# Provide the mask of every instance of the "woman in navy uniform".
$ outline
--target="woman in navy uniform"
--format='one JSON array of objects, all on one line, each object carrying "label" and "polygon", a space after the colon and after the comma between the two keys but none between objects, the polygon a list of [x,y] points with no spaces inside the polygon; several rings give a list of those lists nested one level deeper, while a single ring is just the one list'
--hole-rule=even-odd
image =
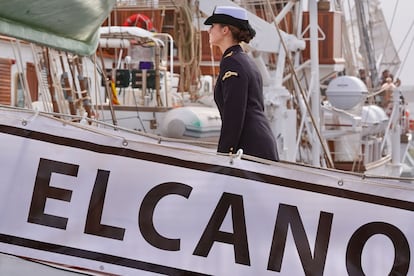
[{"label": "woman in navy uniform", "polygon": [[221,132],[218,145],[218,153],[235,153],[241,148],[245,154],[275,161],[279,160],[276,143],[267,119],[264,114],[263,90],[261,74],[251,58],[243,50],[240,45],[241,41],[248,43],[257,34],[249,24],[246,9],[230,6],[217,6],[212,15],[205,21],[204,25],[211,25],[209,32],[210,43],[219,47],[223,55],[220,64],[220,71],[214,91],[214,98],[220,112],[222,123]]}]

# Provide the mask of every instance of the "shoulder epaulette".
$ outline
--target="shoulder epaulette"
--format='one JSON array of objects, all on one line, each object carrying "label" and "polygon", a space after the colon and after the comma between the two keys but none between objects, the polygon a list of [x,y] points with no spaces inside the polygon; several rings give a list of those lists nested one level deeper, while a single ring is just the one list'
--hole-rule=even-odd
[{"label": "shoulder epaulette", "polygon": [[229,52],[226,56],[225,54],[224,58],[229,57],[233,55],[233,51]]}]

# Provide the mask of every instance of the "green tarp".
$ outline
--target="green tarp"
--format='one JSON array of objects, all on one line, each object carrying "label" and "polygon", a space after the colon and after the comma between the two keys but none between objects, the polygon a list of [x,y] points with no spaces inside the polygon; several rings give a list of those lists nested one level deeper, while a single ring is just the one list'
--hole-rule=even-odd
[{"label": "green tarp", "polygon": [[99,39],[99,28],[103,22],[108,16],[116,1],[117,0],[6,0],[0,0],[0,34],[70,52],[82,55],[90,55],[96,50]]}]

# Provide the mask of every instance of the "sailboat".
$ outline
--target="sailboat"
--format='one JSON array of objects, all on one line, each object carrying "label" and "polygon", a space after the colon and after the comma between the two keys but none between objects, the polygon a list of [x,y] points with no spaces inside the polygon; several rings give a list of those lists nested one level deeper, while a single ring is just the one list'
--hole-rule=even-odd
[{"label": "sailboat", "polygon": [[[194,106],[190,104],[170,108],[174,94],[167,95],[176,73],[163,62],[148,69],[148,63],[136,64],[118,47],[111,51],[110,46],[124,38],[124,44],[141,41],[161,56],[161,48],[168,50],[175,38],[146,31],[133,32],[134,39],[124,33],[130,26],[113,26],[107,23],[120,10],[124,11],[128,1],[66,1],[63,7],[59,1],[38,0],[30,2],[18,1],[2,6],[0,30],[16,50],[26,48],[39,59],[37,64],[51,64],[46,71],[43,67],[34,68],[40,87],[45,79],[57,81],[64,70],[75,92],[73,96],[60,85],[45,90],[41,101],[27,101],[31,96],[28,82],[23,73],[19,74],[23,107],[0,106],[1,182],[0,189],[0,271],[15,275],[27,274],[28,270],[48,275],[155,275],[409,275],[414,267],[411,255],[414,239],[411,233],[414,207],[412,177],[402,177],[400,144],[388,144],[384,132],[401,140],[400,116],[383,118],[379,110],[362,104],[371,93],[355,76],[340,76],[346,61],[336,49],[343,44],[331,39],[327,45],[319,41],[334,34],[340,27],[342,14],[311,0],[305,13],[302,1],[288,1],[280,5],[278,17],[267,9],[270,22],[250,11],[251,22],[275,35],[252,41],[252,50],[259,49],[256,62],[263,70],[267,111],[275,131],[283,161],[273,162],[246,155],[241,152],[218,155],[213,144],[201,139],[179,139],[161,135],[156,128],[162,120],[159,114]],[[118,113],[116,101],[122,101],[121,80],[105,75],[108,62],[114,55],[119,62],[111,73],[134,72],[142,74],[155,73],[155,79],[164,81],[164,89],[159,81],[149,91],[140,87],[122,87],[134,92],[143,105],[135,119],[140,127],[122,126],[115,116],[106,121],[102,118],[106,114],[92,107],[98,103],[111,115]],[[336,168],[341,164],[356,164],[345,143],[357,137],[357,154],[363,153],[363,171]],[[299,29],[281,31],[278,26],[289,20],[304,22]],[[216,2],[199,1],[200,14],[210,14]],[[188,84],[189,91],[176,90],[183,101],[200,92]],[[370,174],[373,161],[382,161],[382,174]],[[320,100],[321,82],[334,76],[326,86],[326,99]],[[318,51],[319,44],[332,50],[335,55],[325,56]],[[86,24],[85,28],[71,28],[67,18]],[[92,65],[99,74],[92,81],[86,73]],[[321,28],[321,20],[327,20],[332,34]],[[217,120],[212,114],[194,119],[201,124],[203,118]],[[27,24],[27,14],[33,14],[36,24]],[[90,87],[100,87],[95,97],[81,92],[96,91]],[[311,80],[307,87],[303,87],[298,77]],[[151,11],[161,6],[161,2],[151,2]],[[229,1],[217,1],[217,4],[238,5]],[[94,55],[105,48],[108,56]],[[146,125],[153,126],[154,131],[143,131]],[[73,112],[71,104],[82,107]],[[143,110],[154,117],[144,118]],[[22,55],[16,66],[24,64]],[[106,98],[100,103],[94,101],[100,97]],[[300,94],[291,94],[292,87]],[[135,13],[123,15],[129,19]],[[145,75],[141,82],[150,80]],[[385,149],[393,151],[383,155]]]}]

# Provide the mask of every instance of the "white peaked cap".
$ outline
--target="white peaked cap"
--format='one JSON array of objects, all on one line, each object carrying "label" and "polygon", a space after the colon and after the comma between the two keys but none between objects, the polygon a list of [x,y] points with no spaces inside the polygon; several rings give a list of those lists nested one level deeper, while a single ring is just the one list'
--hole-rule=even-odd
[{"label": "white peaked cap", "polygon": [[247,12],[244,8],[231,6],[217,6],[214,11],[214,14],[223,14],[231,16],[238,19],[244,20],[248,20],[247,13]]}]

